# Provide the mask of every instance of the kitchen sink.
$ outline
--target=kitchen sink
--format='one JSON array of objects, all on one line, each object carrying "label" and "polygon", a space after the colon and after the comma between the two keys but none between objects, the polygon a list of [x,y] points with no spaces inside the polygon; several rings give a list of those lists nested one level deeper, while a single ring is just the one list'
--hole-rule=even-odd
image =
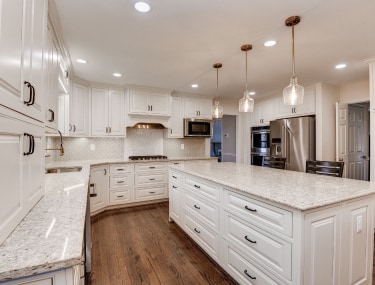
[{"label": "kitchen sink", "polygon": [[74,172],[80,172],[82,169],[82,167],[78,166],[75,166],[71,167],[60,167],[46,168],[45,173],[57,173]]}]

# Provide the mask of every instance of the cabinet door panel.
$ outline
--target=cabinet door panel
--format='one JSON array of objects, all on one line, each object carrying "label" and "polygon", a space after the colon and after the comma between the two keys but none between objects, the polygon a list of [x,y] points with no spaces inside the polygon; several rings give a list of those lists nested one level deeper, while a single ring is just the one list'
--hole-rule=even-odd
[{"label": "cabinet door panel", "polygon": [[13,0],[9,1],[3,0],[0,3],[0,58],[0,104],[4,105],[17,110],[23,108],[23,99],[21,93],[21,78],[22,30],[22,22],[23,0]]},{"label": "cabinet door panel", "polygon": [[169,95],[167,94],[150,94],[149,96],[149,100],[151,107],[151,114],[158,115],[170,115],[170,108]]},{"label": "cabinet door panel", "polygon": [[109,95],[107,90],[102,89],[98,89],[92,88],[91,93],[91,134],[93,135],[106,136],[109,125],[108,122],[109,113],[108,102]]},{"label": "cabinet door panel", "polygon": [[70,96],[71,100],[69,100],[70,107],[69,109],[70,121],[72,126],[71,133],[73,135],[84,135],[88,134],[89,124],[89,92],[88,87],[77,84],[73,84],[72,96]]},{"label": "cabinet door panel", "polygon": [[148,94],[144,92],[138,91],[130,91],[129,110],[129,114],[144,114],[148,112],[150,110],[148,100]]},{"label": "cabinet door panel", "polygon": [[108,179],[108,167],[93,167],[90,172],[90,208],[91,212],[94,212],[106,206],[107,206],[109,200],[108,185],[109,184]]},{"label": "cabinet door panel", "polygon": [[125,119],[124,121],[125,115],[125,96],[123,92],[119,91],[110,91],[109,94],[109,119],[108,117],[110,130],[110,135],[124,135],[125,133]]}]

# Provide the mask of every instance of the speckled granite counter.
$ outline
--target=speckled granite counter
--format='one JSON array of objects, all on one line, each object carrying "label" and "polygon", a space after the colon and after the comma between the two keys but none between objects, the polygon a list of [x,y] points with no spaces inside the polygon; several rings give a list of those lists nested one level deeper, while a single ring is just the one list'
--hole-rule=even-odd
[{"label": "speckled granite counter", "polygon": [[375,183],[371,182],[340,178],[330,177],[299,172],[282,170],[242,164],[230,163],[202,163],[192,164],[174,165],[170,167],[220,184],[231,188],[240,190],[247,193],[300,210],[307,210],[368,195],[375,193]]},{"label": "speckled granite counter", "polygon": [[[55,162],[45,166],[47,167],[72,166],[83,166],[82,171],[69,173],[45,174],[45,195],[29,213],[0,247],[0,282],[7,280],[70,267],[80,263],[83,243],[87,196],[90,166],[114,163],[144,163],[149,161],[128,161],[121,159],[104,159],[100,160]],[[210,160],[215,159],[206,157],[186,158],[170,158],[162,161]]]},{"label": "speckled granite counter", "polygon": [[80,163],[83,167],[82,172],[54,174],[47,174],[45,177],[45,195],[29,213],[8,238],[0,247],[0,281],[21,277],[73,266],[79,263],[81,258],[87,198],[87,194],[90,165]]}]

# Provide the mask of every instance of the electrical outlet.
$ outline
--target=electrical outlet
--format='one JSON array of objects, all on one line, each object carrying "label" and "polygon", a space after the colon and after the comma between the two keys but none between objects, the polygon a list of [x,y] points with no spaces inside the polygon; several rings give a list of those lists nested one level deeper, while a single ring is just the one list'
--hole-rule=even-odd
[{"label": "electrical outlet", "polygon": [[95,151],[95,144],[90,144],[90,151]]},{"label": "electrical outlet", "polygon": [[181,144],[180,146],[181,150],[184,150],[184,144]]},{"label": "electrical outlet", "polygon": [[363,216],[361,215],[359,216],[357,216],[357,220],[356,231],[358,233],[362,231],[363,227]]}]

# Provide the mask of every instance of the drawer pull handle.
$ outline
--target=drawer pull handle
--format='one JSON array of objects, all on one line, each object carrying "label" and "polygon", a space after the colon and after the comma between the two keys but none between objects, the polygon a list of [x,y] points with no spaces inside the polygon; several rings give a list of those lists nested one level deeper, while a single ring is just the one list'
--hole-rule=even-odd
[{"label": "drawer pull handle", "polygon": [[123,171],[125,169],[123,168],[118,168],[117,171]]},{"label": "drawer pull handle", "polygon": [[194,228],[194,231],[198,233],[200,233],[199,229],[198,231],[197,228]]},{"label": "drawer pull handle", "polygon": [[153,194],[155,193],[155,191],[151,191],[148,193]]},{"label": "drawer pull handle", "polygon": [[96,193],[92,193],[88,196],[93,197],[97,197],[97,194]]},{"label": "drawer pull handle", "polygon": [[249,208],[246,204],[245,209],[252,212],[257,212],[257,210],[255,209]]},{"label": "drawer pull handle", "polygon": [[151,178],[148,180],[152,181],[156,179],[155,178]]},{"label": "drawer pull handle", "polygon": [[117,195],[118,198],[120,198],[124,197],[124,195]]},{"label": "drawer pull handle", "polygon": [[176,179],[177,177],[173,175],[171,176]]},{"label": "drawer pull handle", "polygon": [[198,185],[193,184],[195,185],[193,186],[199,189],[200,189],[200,186]]},{"label": "drawer pull handle", "polygon": [[117,181],[118,184],[126,182],[124,181]]},{"label": "drawer pull handle", "polygon": [[244,239],[250,242],[251,243],[255,243],[253,244],[257,243],[257,242],[250,239],[249,239],[247,235],[243,238],[246,238]]},{"label": "drawer pull handle", "polygon": [[255,280],[257,278],[252,276],[247,272],[246,268],[244,271],[245,276],[246,275],[251,279]]},{"label": "drawer pull handle", "polygon": [[177,189],[177,187],[173,185],[172,188]]},{"label": "drawer pull handle", "polygon": [[172,164],[176,165],[180,164],[177,162],[176,164],[176,162]]},{"label": "drawer pull handle", "polygon": [[150,166],[149,169],[155,169],[155,167],[154,166]]},{"label": "drawer pull handle", "polygon": [[200,207],[196,205],[194,205],[194,208],[198,209],[199,211],[200,209]]}]

